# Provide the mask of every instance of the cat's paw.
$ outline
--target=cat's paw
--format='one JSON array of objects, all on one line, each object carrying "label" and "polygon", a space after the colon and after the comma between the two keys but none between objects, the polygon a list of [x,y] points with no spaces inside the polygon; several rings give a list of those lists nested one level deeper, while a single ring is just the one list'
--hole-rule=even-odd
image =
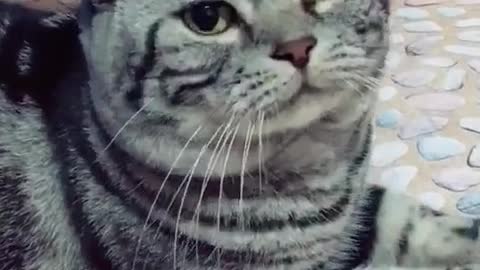
[{"label": "cat's paw", "polygon": [[474,220],[461,217],[430,214],[432,215],[425,215],[417,220],[410,228],[411,231],[406,240],[409,251],[404,258],[405,265],[449,265],[454,266],[480,262],[480,220]]}]

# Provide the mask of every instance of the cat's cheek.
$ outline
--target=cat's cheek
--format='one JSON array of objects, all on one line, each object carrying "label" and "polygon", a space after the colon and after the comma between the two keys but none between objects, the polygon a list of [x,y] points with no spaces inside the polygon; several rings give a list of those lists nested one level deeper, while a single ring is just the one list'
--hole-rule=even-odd
[{"label": "cat's cheek", "polygon": [[278,61],[271,61],[267,67],[274,76],[264,82],[264,87],[260,88],[259,91],[267,92],[268,91],[273,91],[275,101],[282,102],[290,100],[294,96],[299,92],[302,86],[304,79],[302,74],[288,62]]},{"label": "cat's cheek", "polygon": [[323,89],[327,89],[331,87],[334,83],[323,75],[322,73],[323,67],[322,69],[322,64],[317,61],[312,61],[304,74],[304,79],[307,83],[309,85],[314,88]]},{"label": "cat's cheek", "polygon": [[[260,111],[268,112],[270,110],[278,109],[280,104],[287,102],[299,92],[303,83],[303,75],[289,63],[285,61],[278,61],[267,58],[259,58],[247,64],[248,72],[244,77],[240,76],[237,84],[227,86],[223,88],[217,88],[216,94],[211,93],[206,95],[207,103],[218,112],[219,107],[225,109],[220,109],[228,114],[233,113],[244,115],[250,114],[255,115]],[[232,80],[230,77],[224,80]]]},{"label": "cat's cheek", "polygon": [[290,102],[299,92],[303,83],[303,76],[298,72],[294,72],[292,73],[286,73],[278,75],[275,80],[270,81],[255,89],[254,92],[247,95],[234,97],[231,102],[232,106],[232,111],[242,114],[246,114],[257,115],[257,112],[272,112],[276,110],[281,110],[285,103]]},{"label": "cat's cheek", "polygon": [[282,77],[281,83],[276,97],[276,100],[282,102],[287,101],[291,99],[300,92],[301,89],[304,82],[304,78],[302,74],[298,72],[294,73],[287,77]]},{"label": "cat's cheek", "polygon": [[307,80],[308,84],[314,88],[323,89],[329,89],[333,84],[330,80],[326,79],[321,76],[314,74],[312,75],[307,76]]}]

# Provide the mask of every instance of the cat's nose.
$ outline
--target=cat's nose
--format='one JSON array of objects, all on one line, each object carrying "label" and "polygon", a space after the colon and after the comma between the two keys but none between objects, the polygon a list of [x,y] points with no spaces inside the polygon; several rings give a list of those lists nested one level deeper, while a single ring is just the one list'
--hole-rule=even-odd
[{"label": "cat's nose", "polygon": [[310,60],[310,52],[315,46],[317,42],[316,38],[309,36],[311,37],[306,37],[295,40],[288,41],[277,45],[275,50],[272,56],[273,59],[283,61],[288,61],[292,63],[292,65],[299,69],[305,68],[308,64]]}]

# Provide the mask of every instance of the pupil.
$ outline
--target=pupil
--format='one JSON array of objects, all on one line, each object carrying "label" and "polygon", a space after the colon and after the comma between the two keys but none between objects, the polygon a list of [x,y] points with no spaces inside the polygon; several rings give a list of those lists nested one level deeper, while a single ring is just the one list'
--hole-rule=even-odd
[{"label": "pupil", "polygon": [[218,10],[214,7],[210,5],[200,5],[193,9],[192,19],[193,21],[201,31],[205,31],[206,32],[214,30],[219,21],[219,15]]}]

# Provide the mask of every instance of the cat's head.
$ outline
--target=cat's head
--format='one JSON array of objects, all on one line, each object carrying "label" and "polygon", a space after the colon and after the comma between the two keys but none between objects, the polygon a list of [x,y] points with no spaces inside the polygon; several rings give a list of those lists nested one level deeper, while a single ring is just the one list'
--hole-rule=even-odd
[{"label": "cat's head", "polygon": [[340,125],[358,118],[370,109],[375,96],[374,85],[381,73],[387,48],[387,25],[388,1],[384,0],[119,0],[115,1],[93,0],[92,18],[83,21],[84,29],[82,37],[91,72],[92,97],[98,117],[112,137],[116,135],[118,144],[136,156],[154,164],[159,163],[160,148],[167,142],[178,140],[184,142],[201,127],[194,140],[204,143],[221,127],[229,126],[233,117],[232,128],[240,121],[238,136],[243,139],[248,132],[248,123],[262,123],[264,136],[306,128],[313,123],[325,120],[325,126],[332,121]]}]

